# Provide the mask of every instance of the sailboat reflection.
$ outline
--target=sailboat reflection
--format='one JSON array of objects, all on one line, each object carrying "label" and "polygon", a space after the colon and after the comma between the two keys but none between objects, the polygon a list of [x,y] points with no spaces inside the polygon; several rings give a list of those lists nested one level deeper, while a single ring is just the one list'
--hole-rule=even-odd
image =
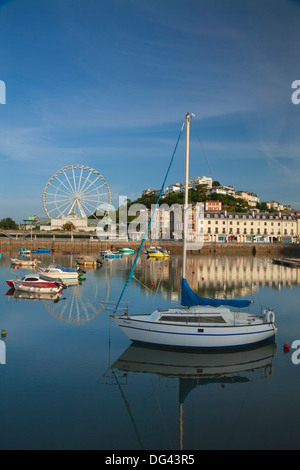
[{"label": "sailboat reflection", "polygon": [[212,384],[236,384],[247,383],[270,377],[273,371],[273,362],[276,352],[276,342],[267,342],[262,345],[245,349],[217,352],[184,352],[180,350],[168,350],[133,344],[112,364],[110,371],[120,389],[120,382],[118,378],[118,373],[122,372],[122,377],[126,376],[128,382],[131,373],[155,374],[160,377],[179,379],[179,412],[180,450],[183,450],[183,405],[190,392],[198,386]]}]

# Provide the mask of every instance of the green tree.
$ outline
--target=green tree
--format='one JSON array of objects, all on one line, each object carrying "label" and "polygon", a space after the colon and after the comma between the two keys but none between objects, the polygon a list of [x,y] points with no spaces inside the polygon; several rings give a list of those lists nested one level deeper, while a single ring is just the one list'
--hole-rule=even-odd
[{"label": "green tree", "polygon": [[75,231],[76,229],[75,225],[71,222],[70,221],[66,222],[62,227],[62,230],[67,231]]},{"label": "green tree", "polygon": [[18,228],[18,227],[14,220],[12,220],[9,216],[8,218],[4,218],[0,220],[0,228],[4,230],[17,230]]},{"label": "green tree", "polygon": [[262,203],[257,203],[256,207],[262,211],[269,211],[269,209],[266,202],[260,202]]}]

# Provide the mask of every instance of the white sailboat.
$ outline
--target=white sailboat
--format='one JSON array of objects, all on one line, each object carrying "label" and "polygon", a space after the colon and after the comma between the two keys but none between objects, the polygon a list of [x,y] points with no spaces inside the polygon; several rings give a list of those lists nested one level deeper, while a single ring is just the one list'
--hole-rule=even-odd
[{"label": "white sailboat", "polygon": [[[262,342],[275,336],[277,332],[275,325],[275,316],[273,310],[267,309],[259,316],[240,310],[249,306],[252,302],[247,300],[207,299],[197,296],[191,289],[186,280],[186,235],[187,223],[184,223],[183,266],[181,293],[181,307],[157,310],[149,314],[129,315],[127,311],[120,315],[116,313],[118,307],[125,288],[124,288],[112,318],[121,329],[133,342],[137,342],[166,347],[201,348],[222,348],[247,346]],[[187,214],[188,200],[189,156],[189,143],[190,121],[193,115],[189,113],[185,116],[186,134],[185,157],[185,195],[184,214]],[[130,273],[127,283],[134,274]]]}]

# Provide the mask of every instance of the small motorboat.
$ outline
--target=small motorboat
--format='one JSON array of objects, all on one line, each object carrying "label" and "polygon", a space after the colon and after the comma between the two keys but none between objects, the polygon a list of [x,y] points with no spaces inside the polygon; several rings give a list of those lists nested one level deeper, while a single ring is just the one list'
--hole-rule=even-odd
[{"label": "small motorboat", "polygon": [[103,258],[107,259],[111,259],[122,258],[122,253],[110,251],[111,250],[108,250],[100,252],[100,256]]},{"label": "small motorboat", "polygon": [[102,266],[103,262],[103,261],[97,258],[97,259],[94,258],[90,256],[82,256],[77,258],[76,259],[76,263],[80,266],[89,267],[93,268],[94,267],[98,267]]},{"label": "small motorboat", "polygon": [[27,248],[20,248],[19,253],[20,257],[21,256],[25,255],[26,256],[31,254],[31,251],[26,249]]},{"label": "small motorboat", "polygon": [[46,268],[39,268],[38,272],[45,276],[53,278],[58,278],[63,280],[68,279],[77,279],[80,274],[77,268],[68,268],[58,265],[51,265]]},{"label": "small motorboat", "polygon": [[150,258],[160,259],[164,259],[169,258],[170,254],[168,251],[160,247],[150,247],[150,249],[146,251],[147,256]]},{"label": "small motorboat", "polygon": [[54,254],[54,249],[39,248],[38,249],[34,249],[33,248],[32,253],[47,254],[51,254],[50,253]]},{"label": "small motorboat", "polygon": [[133,254],[134,252],[134,250],[129,248],[121,248],[120,250],[119,248],[119,253],[126,254]]},{"label": "small motorboat", "polygon": [[41,262],[35,258],[31,260],[25,259],[11,258],[10,260],[12,265],[23,266],[21,267],[33,266],[37,266],[38,262],[39,263]]},{"label": "small motorboat", "polygon": [[48,293],[56,293],[61,292],[64,287],[65,287],[61,279],[51,279],[44,276],[40,274],[31,274],[23,276],[21,279],[14,279],[5,281],[9,287],[25,292],[32,292],[41,293],[39,292]]}]

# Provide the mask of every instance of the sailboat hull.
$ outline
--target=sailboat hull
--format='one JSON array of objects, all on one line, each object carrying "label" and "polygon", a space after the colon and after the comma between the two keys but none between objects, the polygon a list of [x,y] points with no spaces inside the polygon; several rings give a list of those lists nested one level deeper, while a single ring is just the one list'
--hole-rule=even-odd
[{"label": "sailboat hull", "polygon": [[223,327],[212,326],[176,325],[136,320],[132,317],[117,316],[113,318],[115,322],[128,337],[131,341],[153,345],[168,347],[178,347],[195,349],[210,348],[214,349],[218,348],[241,347],[259,343],[267,340],[275,336],[277,331],[273,323],[265,323],[254,325],[232,326]]}]

